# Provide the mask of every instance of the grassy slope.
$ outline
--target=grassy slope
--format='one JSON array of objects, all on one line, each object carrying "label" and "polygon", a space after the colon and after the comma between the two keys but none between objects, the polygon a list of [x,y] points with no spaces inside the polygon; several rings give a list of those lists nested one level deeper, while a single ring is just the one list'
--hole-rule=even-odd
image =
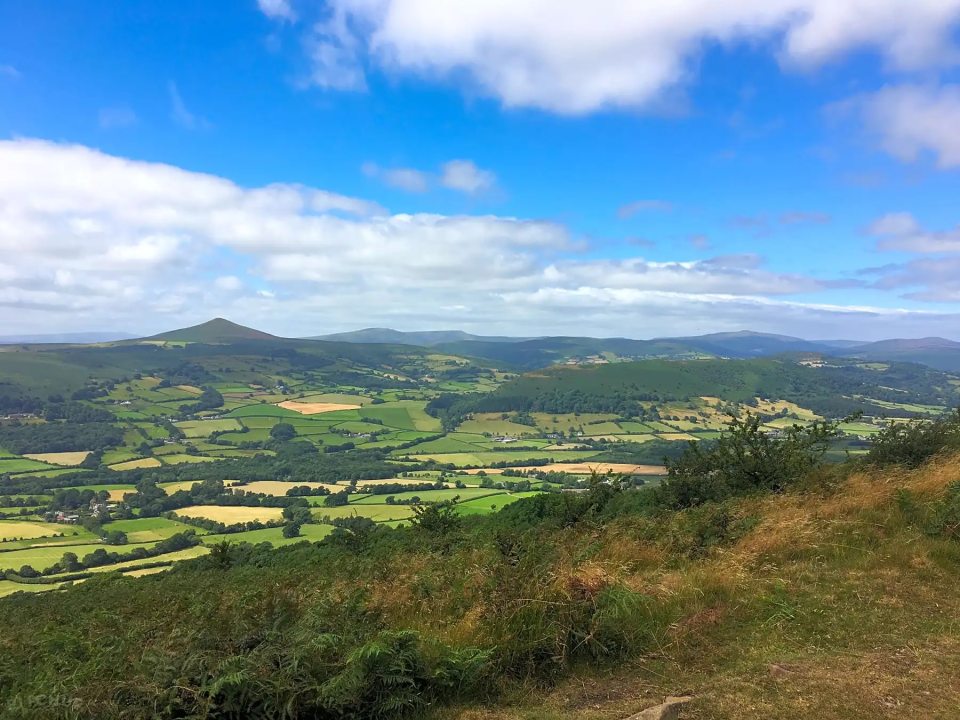
[{"label": "grassy slope", "polygon": [[503,720],[618,719],[661,701],[665,695],[691,693],[698,699],[681,716],[689,720],[772,720],[805,717],[839,720],[858,718],[954,718],[960,705],[960,630],[957,626],[960,598],[954,590],[960,577],[960,543],[927,537],[904,521],[893,498],[897,488],[907,488],[926,501],[936,498],[955,479],[959,458],[954,457],[917,471],[855,474],[838,492],[814,499],[802,494],[739,502],[738,516],[760,518],[755,528],[729,547],[711,552],[706,558],[678,562],[669,556],[669,543],[638,543],[636,528],[628,522],[608,527],[598,540],[601,550],[577,567],[564,567],[562,580],[573,586],[618,580],[649,593],[658,603],[679,604],[683,611],[650,652],[618,668],[599,670],[584,668],[550,691],[518,691],[497,710],[449,709],[442,718]]}]

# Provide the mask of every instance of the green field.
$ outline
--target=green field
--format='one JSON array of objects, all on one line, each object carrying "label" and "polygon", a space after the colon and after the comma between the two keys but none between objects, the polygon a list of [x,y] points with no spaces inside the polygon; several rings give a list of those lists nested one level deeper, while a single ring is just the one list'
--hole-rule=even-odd
[{"label": "green field", "polygon": [[241,425],[236,419],[227,419],[184,421],[174,424],[181,430],[187,438],[196,438],[207,437],[214,432],[225,432],[241,429]]},{"label": "green field", "polygon": [[132,543],[124,545],[113,546],[100,543],[94,543],[78,545],[48,545],[0,553],[0,568],[18,570],[25,565],[29,565],[39,572],[53,565],[59,561],[65,552],[75,552],[81,559],[86,555],[100,548],[104,549],[108,552],[126,553],[137,547],[151,547],[153,543]]},{"label": "green field", "polygon": [[339,518],[355,516],[367,517],[376,522],[409,518],[414,514],[412,508],[406,505],[360,505],[352,503],[346,506],[332,507],[317,507],[312,511],[313,516],[319,520],[325,518]]},{"label": "green field", "polygon": [[[584,451],[536,449],[529,451],[477,452],[473,453],[452,453],[410,454],[411,458],[418,461],[428,460],[432,459],[444,464],[448,463],[458,467],[486,467],[493,463],[506,462],[515,465],[521,465],[526,461],[533,459],[549,458],[555,462],[570,462],[584,460],[592,457],[598,453],[594,450]],[[412,452],[416,447],[403,452]]]},{"label": "green field", "polygon": [[[505,493],[505,491],[488,488],[469,487],[465,488],[454,488],[438,490],[431,489],[419,491],[413,491],[393,494],[396,501],[409,500],[414,497],[418,497],[424,502],[433,502],[452,499],[458,496],[464,501],[475,498]],[[350,503],[349,507],[376,505],[385,504],[386,495],[366,495],[357,500]]]},{"label": "green field", "polygon": [[325,524],[306,524],[301,526],[301,536],[296,538],[283,538],[282,527],[262,529],[230,534],[213,534],[204,536],[201,541],[206,545],[212,545],[224,541],[235,543],[246,542],[254,544],[268,542],[278,547],[304,541],[318,541],[333,531],[333,526]]},{"label": "green field", "polygon": [[202,534],[206,531],[166,518],[157,517],[113,521],[105,526],[105,530],[125,532],[130,542],[150,542],[165,539],[175,534],[189,530],[195,530],[198,534]]},{"label": "green field", "polygon": [[29,471],[42,470],[52,470],[58,468],[54,465],[25,458],[13,457],[15,458],[8,458],[0,459],[0,474],[12,474]]}]

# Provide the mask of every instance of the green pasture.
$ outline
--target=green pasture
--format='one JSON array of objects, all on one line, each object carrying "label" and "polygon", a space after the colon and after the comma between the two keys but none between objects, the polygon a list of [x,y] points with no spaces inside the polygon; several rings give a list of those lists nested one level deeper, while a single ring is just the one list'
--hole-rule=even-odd
[{"label": "green pasture", "polygon": [[352,503],[346,506],[332,507],[315,507],[312,512],[314,518],[321,520],[325,518],[341,518],[355,516],[367,517],[376,522],[391,520],[399,520],[411,517],[414,513],[411,507],[406,505],[359,505]]},{"label": "green pasture", "polygon": [[[493,463],[504,462],[514,465],[522,465],[526,461],[534,459],[549,458],[554,462],[576,462],[591,458],[597,454],[597,450],[581,451],[571,451],[538,449],[529,451],[507,451],[495,452],[410,454],[411,459],[418,461],[433,460],[441,463],[453,465],[459,467],[487,467]],[[415,447],[403,452],[411,453]]]},{"label": "green pasture", "polygon": [[26,458],[13,457],[0,459],[0,475],[7,474],[12,474],[30,471],[41,470],[48,470],[57,469],[57,467],[46,463]]},{"label": "green pasture", "polygon": [[235,543],[247,542],[253,544],[268,542],[276,547],[293,544],[304,541],[315,542],[325,537],[333,530],[333,526],[326,524],[303,524],[301,528],[301,536],[294,538],[285,538],[282,533],[283,527],[268,528],[237,533],[208,535],[201,538],[204,545],[212,545],[224,541]]},{"label": "green pasture", "polygon": [[[465,488],[454,488],[438,490],[430,489],[426,490],[397,493],[392,496],[398,501],[408,501],[417,496],[424,502],[435,502],[449,500],[458,497],[463,501],[493,495],[504,494],[506,491],[489,488],[469,487]],[[349,506],[376,505],[385,504],[387,495],[366,495],[350,503]]]}]

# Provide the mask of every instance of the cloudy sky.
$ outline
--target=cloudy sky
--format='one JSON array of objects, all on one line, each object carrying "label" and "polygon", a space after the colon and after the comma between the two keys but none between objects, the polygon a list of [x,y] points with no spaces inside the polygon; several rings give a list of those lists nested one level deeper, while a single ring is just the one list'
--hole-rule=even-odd
[{"label": "cloudy sky", "polygon": [[283,335],[310,335],[371,326],[510,334],[579,334],[648,337],[746,329],[821,338],[960,337],[960,0],[674,0],[669,3],[614,0],[213,0],[201,3],[0,0],[0,335],[91,330],[149,333],[221,316]]}]

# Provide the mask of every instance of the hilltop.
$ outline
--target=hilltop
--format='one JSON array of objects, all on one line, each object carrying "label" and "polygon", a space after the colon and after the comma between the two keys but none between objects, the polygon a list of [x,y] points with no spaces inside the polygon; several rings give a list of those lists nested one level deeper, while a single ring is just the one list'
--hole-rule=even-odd
[{"label": "hilltop", "polygon": [[197,325],[161,333],[144,339],[152,341],[167,341],[188,342],[210,344],[221,344],[252,340],[279,340],[277,336],[232,322],[223,318],[216,318]]}]

